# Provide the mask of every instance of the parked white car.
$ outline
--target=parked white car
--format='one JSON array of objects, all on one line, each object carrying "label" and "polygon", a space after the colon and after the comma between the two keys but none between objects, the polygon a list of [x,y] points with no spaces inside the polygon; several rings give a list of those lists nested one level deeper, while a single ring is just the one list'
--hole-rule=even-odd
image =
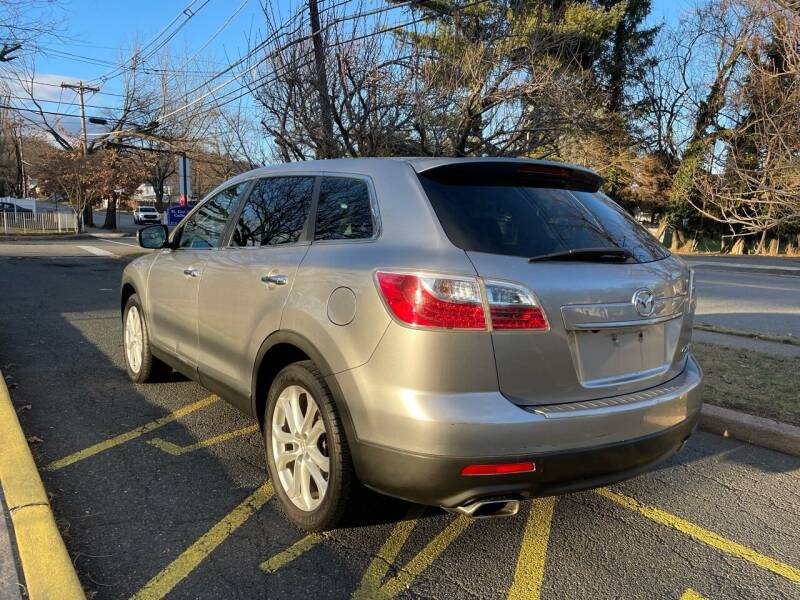
[{"label": "parked white car", "polygon": [[153,206],[138,206],[133,212],[134,224],[157,224],[161,223],[161,215]]}]

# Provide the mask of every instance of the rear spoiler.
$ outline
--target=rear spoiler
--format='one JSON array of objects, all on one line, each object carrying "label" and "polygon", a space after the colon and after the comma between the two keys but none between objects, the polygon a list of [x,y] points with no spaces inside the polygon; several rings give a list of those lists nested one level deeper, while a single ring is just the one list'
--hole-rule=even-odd
[{"label": "rear spoiler", "polygon": [[449,183],[496,184],[511,183],[541,187],[567,189],[589,192],[597,192],[604,181],[596,172],[569,164],[521,160],[509,160],[463,159],[433,165],[429,168],[421,168],[417,170],[419,174],[432,179]]}]

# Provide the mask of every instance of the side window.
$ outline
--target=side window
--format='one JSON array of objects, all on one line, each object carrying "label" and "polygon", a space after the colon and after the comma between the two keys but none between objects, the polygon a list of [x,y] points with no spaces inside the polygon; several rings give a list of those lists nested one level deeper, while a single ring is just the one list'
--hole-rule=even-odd
[{"label": "side window", "polygon": [[318,207],[316,217],[315,240],[362,239],[371,238],[375,232],[368,187],[365,181],[358,179],[342,177],[324,177],[321,182]]},{"label": "side window", "polygon": [[297,242],[301,236],[306,220],[312,196],[314,181],[313,177],[290,176],[269,178],[259,180],[248,197],[234,231],[231,242],[231,246],[263,246]]},{"label": "side window", "polygon": [[228,220],[235,209],[238,201],[243,192],[247,189],[249,182],[244,182],[227,188],[205,202],[188,220],[184,226],[180,235],[179,248],[212,248],[218,245]]}]

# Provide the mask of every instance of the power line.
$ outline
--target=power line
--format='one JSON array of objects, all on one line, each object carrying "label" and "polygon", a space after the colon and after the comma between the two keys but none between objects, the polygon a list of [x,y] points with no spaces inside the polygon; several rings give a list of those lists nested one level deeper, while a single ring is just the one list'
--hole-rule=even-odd
[{"label": "power line", "polygon": [[[60,88],[60,84],[56,84],[40,81],[33,79],[24,79],[17,77],[13,77],[2,75],[0,75],[0,79],[3,79],[16,82],[22,85],[26,84],[43,86],[47,87]],[[128,96],[118,93],[99,91],[101,92],[95,92],[95,94],[126,98]]]},{"label": "power line", "polygon": [[[0,105],[0,109],[6,109],[16,111],[23,111],[40,114],[45,114],[64,117],[69,117],[73,118],[80,119],[80,115],[71,114],[62,112],[42,110],[8,105]],[[96,115],[94,116],[89,116],[89,118],[105,118]]]},{"label": "power line", "polygon": [[[16,100],[29,101],[45,103],[60,104],[65,103],[61,100],[54,100],[41,98],[20,96],[9,94],[4,94],[0,92],[0,98],[8,98]],[[120,111],[124,110],[123,108],[97,105],[86,103],[86,107],[116,111]],[[66,103],[71,106],[75,104],[74,101]]]},{"label": "power line", "polygon": [[[245,96],[252,92],[255,87],[262,87],[279,79],[285,74],[281,72],[273,72],[261,76],[249,83],[223,94],[223,98],[235,93],[240,90],[244,90],[239,94],[220,103],[218,99],[214,97],[214,105],[208,109],[220,108]],[[351,43],[400,29],[429,20],[428,17],[423,16],[406,22],[386,27],[371,33],[354,36],[349,39],[326,45],[325,49]],[[477,0],[463,6],[461,10],[472,8],[485,3],[489,0]],[[313,58],[300,64],[286,65],[282,70],[291,66],[295,68],[301,68],[313,64]],[[415,0],[395,7],[402,7],[420,2],[425,0]],[[308,57],[312,53],[308,52],[303,56]],[[298,43],[304,40],[300,39]]]},{"label": "power line", "polygon": [[[159,118],[164,120],[188,108],[250,72],[265,62],[270,58],[291,47],[306,41],[337,24],[417,4],[424,0],[410,0],[404,3],[365,11],[332,20],[316,31],[291,41],[268,53],[253,65],[244,70],[237,73],[227,80],[200,96],[178,108],[171,111]],[[377,35],[425,20],[424,18],[410,21],[406,23],[376,31],[361,37],[330,45],[331,47]],[[251,51],[244,57],[218,74],[185,94],[187,95],[201,88],[242,62],[255,52]],[[480,0],[472,5],[484,3],[489,0]],[[258,47],[263,47],[263,41]]]},{"label": "power line", "polygon": [[[184,26],[201,10],[211,1],[206,0],[196,9],[192,11],[192,6],[200,0],[192,0],[172,21],[144,46],[133,53],[128,63],[140,62],[143,64],[162,48],[171,41]],[[128,71],[132,70],[133,67],[121,63],[118,67],[110,71],[91,80],[92,81],[107,81],[112,78],[119,76]],[[182,15],[186,15],[186,17],[163,41],[157,42],[172,26]],[[154,48],[150,48],[153,44],[157,44]]]}]

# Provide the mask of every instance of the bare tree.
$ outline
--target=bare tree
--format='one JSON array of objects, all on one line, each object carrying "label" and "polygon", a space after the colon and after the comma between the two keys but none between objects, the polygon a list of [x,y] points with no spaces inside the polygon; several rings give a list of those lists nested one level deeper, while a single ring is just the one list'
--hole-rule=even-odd
[{"label": "bare tree", "polygon": [[747,11],[747,18],[758,25],[744,51],[744,58],[747,68],[731,85],[736,90],[728,96],[725,110],[730,116],[732,125],[721,130],[707,167],[696,180],[701,193],[699,199],[691,205],[704,216],[725,225],[732,237],[760,235],[759,248],[764,251],[767,231],[785,231],[800,224],[800,78],[800,13],[781,8],[768,0],[743,0],[742,5]]}]

